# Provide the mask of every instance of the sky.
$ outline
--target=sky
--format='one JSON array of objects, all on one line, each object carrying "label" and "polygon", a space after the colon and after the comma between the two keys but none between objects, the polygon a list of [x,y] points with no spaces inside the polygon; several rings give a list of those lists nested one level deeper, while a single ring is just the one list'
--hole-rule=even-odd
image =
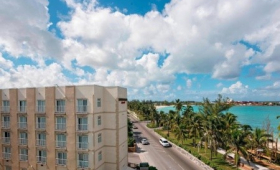
[{"label": "sky", "polygon": [[23,1],[13,0],[1,0],[0,13],[0,89],[13,88],[55,86],[93,84],[105,86],[121,86],[127,88],[129,100],[137,99],[142,100],[166,100],[171,101],[176,99],[192,101],[200,101],[204,98],[216,99],[219,94],[237,101],[280,101],[280,0],[246,0],[102,0],[27,0]]}]

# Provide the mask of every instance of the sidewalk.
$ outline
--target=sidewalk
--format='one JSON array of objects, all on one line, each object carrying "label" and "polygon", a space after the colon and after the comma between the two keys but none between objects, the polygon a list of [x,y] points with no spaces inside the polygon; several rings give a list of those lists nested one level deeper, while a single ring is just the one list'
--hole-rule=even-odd
[{"label": "sidewalk", "polygon": [[[247,161],[245,158],[241,157],[240,156],[241,162],[242,163],[243,163],[252,167],[257,170],[269,170],[269,168],[264,167],[260,165],[256,164],[252,162],[251,161],[249,165]],[[218,147],[217,152],[223,155],[227,152],[226,151],[220,148],[219,149]],[[235,154],[234,153],[231,153],[227,155],[231,156],[233,159]]]}]

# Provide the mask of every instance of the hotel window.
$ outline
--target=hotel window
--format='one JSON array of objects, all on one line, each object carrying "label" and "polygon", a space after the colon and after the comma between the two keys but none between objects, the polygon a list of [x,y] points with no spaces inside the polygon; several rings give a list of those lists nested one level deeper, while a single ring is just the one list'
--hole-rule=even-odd
[{"label": "hotel window", "polygon": [[10,166],[5,166],[5,170],[12,170],[12,167]]},{"label": "hotel window", "polygon": [[61,148],[65,148],[66,146],[66,135],[64,134],[57,134],[56,137],[56,147]]},{"label": "hotel window", "polygon": [[78,130],[80,131],[84,131],[88,130],[87,126],[88,128],[88,122],[87,117],[79,117],[78,120]]},{"label": "hotel window", "polygon": [[2,112],[6,113],[10,112],[10,102],[7,100],[3,100],[2,103]]},{"label": "hotel window", "polygon": [[56,130],[66,130],[66,118],[64,117],[56,117]]},{"label": "hotel window", "polygon": [[57,164],[58,165],[66,165],[67,161],[67,153],[63,152],[57,152],[56,158],[57,162],[56,160]]},{"label": "hotel window", "polygon": [[26,100],[20,100],[19,103],[19,112],[22,113],[26,113]]},{"label": "hotel window", "polygon": [[87,112],[87,100],[85,99],[78,99],[77,102],[77,112],[83,112],[81,113]]},{"label": "hotel window", "polygon": [[37,133],[37,146],[46,146],[46,133]]},{"label": "hotel window", "polygon": [[86,153],[79,153],[78,156],[78,167],[85,168],[89,167],[88,166],[88,154]]},{"label": "hotel window", "polygon": [[10,144],[10,132],[4,131],[2,133],[2,143],[6,144]]},{"label": "hotel window", "polygon": [[37,150],[37,162],[42,163],[46,163],[46,151],[44,150]]},{"label": "hotel window", "polygon": [[46,127],[46,117],[42,116],[38,117],[36,117],[36,128],[39,129],[45,129]]},{"label": "hotel window", "polygon": [[79,136],[78,137],[78,148],[81,149],[88,149],[88,136],[86,135],[81,135]]},{"label": "hotel window", "polygon": [[101,150],[98,154],[98,161],[101,161],[102,159],[102,152]]},{"label": "hotel window", "polygon": [[65,100],[56,100],[56,112],[61,113],[65,113]]},{"label": "hotel window", "polygon": [[20,158],[20,161],[27,161],[28,159],[28,150],[25,148],[21,148],[20,151],[20,156],[19,154]]},{"label": "hotel window", "polygon": [[9,147],[3,147],[3,158],[6,159],[10,159],[11,157],[11,148]]},{"label": "hotel window", "polygon": [[101,107],[101,98],[98,98],[97,101],[97,107]]},{"label": "hotel window", "polygon": [[98,125],[101,125],[101,116],[98,116]]},{"label": "hotel window", "polygon": [[27,133],[25,132],[20,132],[19,135],[19,145],[27,145],[28,141]]},{"label": "hotel window", "polygon": [[98,143],[101,143],[102,141],[102,136],[100,132],[98,135]]},{"label": "hotel window", "polygon": [[37,112],[40,113],[45,113],[45,100],[37,100]]},{"label": "hotel window", "polygon": [[19,129],[26,129],[27,127],[27,117],[25,116],[19,116],[18,121],[19,119],[18,124]]},{"label": "hotel window", "polygon": [[3,116],[2,119],[2,127],[5,128],[10,128],[10,117],[8,116]]}]

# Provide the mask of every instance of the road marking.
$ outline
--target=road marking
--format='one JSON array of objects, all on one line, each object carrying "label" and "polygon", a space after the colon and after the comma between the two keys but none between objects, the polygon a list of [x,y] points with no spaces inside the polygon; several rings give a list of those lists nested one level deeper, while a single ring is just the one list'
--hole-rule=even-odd
[{"label": "road marking", "polygon": [[179,167],[183,170],[184,170],[184,168],[178,164]]},{"label": "road marking", "polygon": [[174,160],[172,161],[175,161],[174,158],[169,155],[168,156],[172,159]]}]

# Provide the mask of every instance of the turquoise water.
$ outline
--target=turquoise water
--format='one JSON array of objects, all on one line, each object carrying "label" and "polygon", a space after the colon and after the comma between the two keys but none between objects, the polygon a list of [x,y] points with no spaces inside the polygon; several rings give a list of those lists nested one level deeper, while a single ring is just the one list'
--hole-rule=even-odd
[{"label": "turquoise water", "polygon": [[[242,124],[247,124],[251,126],[252,128],[256,128],[257,127],[262,128],[264,120],[266,120],[267,116],[269,116],[269,119],[272,127],[274,131],[274,134],[278,134],[278,132],[277,128],[280,122],[280,118],[276,119],[277,116],[280,116],[280,106],[233,106],[233,107],[229,109],[229,111],[237,116],[237,120]],[[176,109],[172,106],[167,106],[167,107],[156,109],[159,111],[169,112],[169,110],[174,110]],[[195,112],[198,112],[198,107],[200,106],[193,106]]]}]

